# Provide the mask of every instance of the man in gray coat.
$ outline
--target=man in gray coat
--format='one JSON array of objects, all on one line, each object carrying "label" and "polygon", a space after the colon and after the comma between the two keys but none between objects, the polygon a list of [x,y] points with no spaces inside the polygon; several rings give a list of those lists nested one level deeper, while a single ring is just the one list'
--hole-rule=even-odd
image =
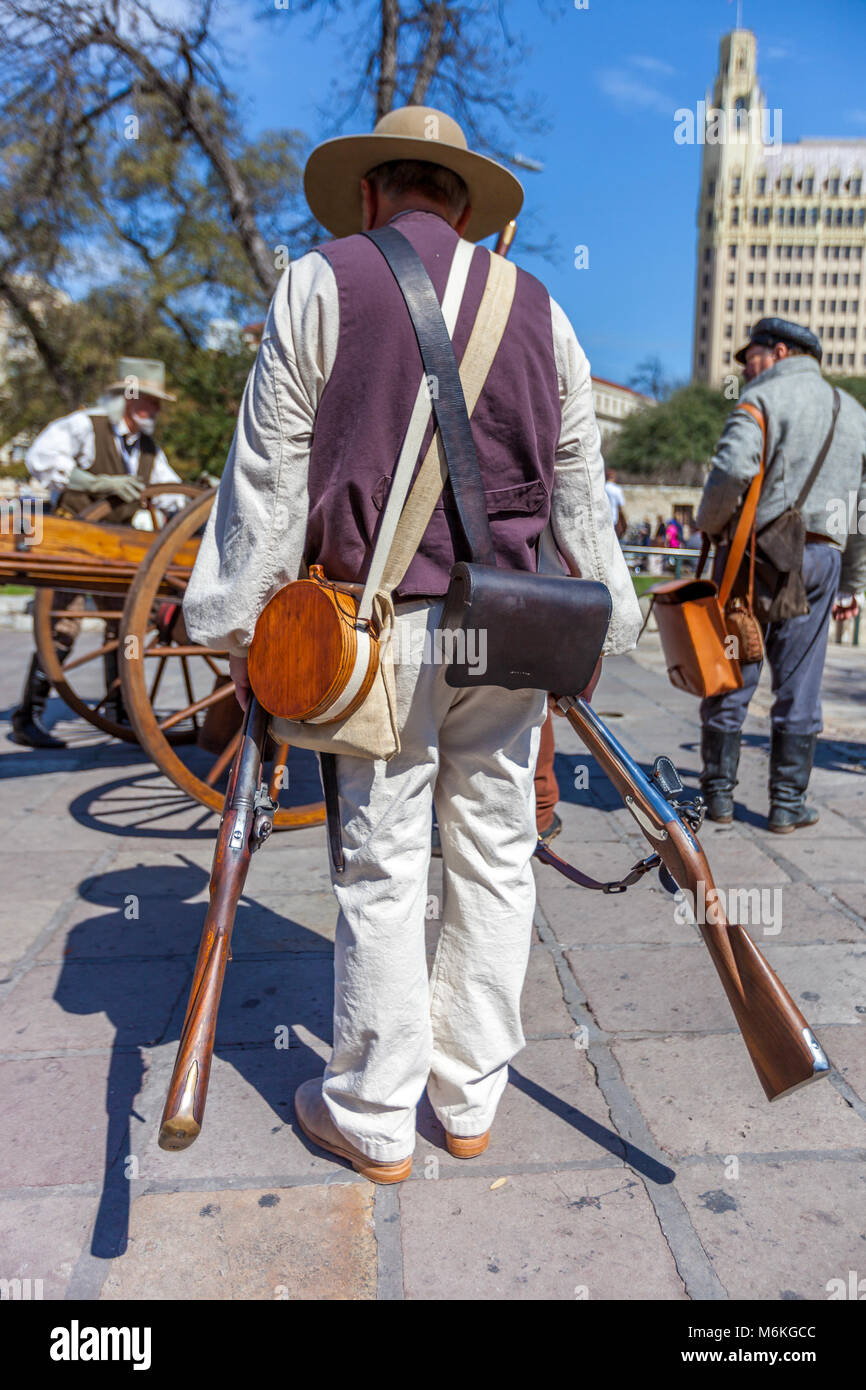
[{"label": "man in gray coat", "polygon": [[[807,535],[802,572],[810,611],[804,615],[766,625],[763,636],[775,696],[771,718],[769,830],[782,834],[817,822],[818,811],[804,804],[818,736],[823,728],[820,691],[831,617],[846,617],[857,613],[857,596],[866,584],[866,412],[852,396],[840,390],[840,406],[827,455],[801,507]],[[768,432],[765,477],[757,512],[757,531],[794,505],[832,428],[834,392],[821,375],[822,348],[816,335],[801,325],[775,318],[757,322],[748,345],[735,355],[744,364],[747,387],[741,398],[762,410]],[[731,822],[742,725],[760,675],[761,663],[742,665],[743,688],[702,701],[702,784],[711,820]],[[716,540],[730,536],[748,485],[760,469],[762,442],[761,428],[750,413],[735,409],[727,419],[697,515],[697,527]]]}]

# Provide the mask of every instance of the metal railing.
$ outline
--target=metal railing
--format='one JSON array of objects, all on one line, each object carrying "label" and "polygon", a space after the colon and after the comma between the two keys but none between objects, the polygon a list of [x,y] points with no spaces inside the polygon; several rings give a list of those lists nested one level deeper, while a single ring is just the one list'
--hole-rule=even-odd
[{"label": "metal railing", "polygon": [[[663,557],[663,571],[666,559],[672,558],[674,562],[674,577],[678,579],[683,577],[683,560],[690,559],[699,560],[701,553],[700,549],[644,546],[621,542],[621,549],[625,555],[642,555]],[[839,621],[831,622],[834,645],[844,645],[843,636],[846,622]],[[853,618],[853,628],[850,646],[860,647],[860,628],[862,611]],[[710,546],[710,559],[714,555],[715,547]],[[711,564],[706,572],[711,573]]]}]

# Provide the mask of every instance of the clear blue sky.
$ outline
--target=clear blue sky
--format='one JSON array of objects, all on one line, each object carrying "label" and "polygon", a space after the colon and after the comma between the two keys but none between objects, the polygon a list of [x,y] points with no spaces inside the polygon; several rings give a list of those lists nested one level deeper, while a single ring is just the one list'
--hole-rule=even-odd
[{"label": "clear blue sky", "polygon": [[[516,136],[513,147],[545,162],[543,174],[522,174],[535,238],[551,237],[553,260],[527,256],[516,242],[513,257],[543,280],[571,317],[595,374],[625,382],[641,358],[657,353],[670,375],[683,380],[690,374],[696,203],[700,148],[675,145],[673,112],[679,107],[694,107],[714,78],[720,37],[735,25],[736,0],[589,0],[589,10],[576,10],[571,0],[512,0],[507,10],[514,28],[522,30],[532,50],[523,78],[523,90],[537,92],[552,129],[542,142]],[[743,0],[743,25],[757,33],[759,77],[770,106],[782,109],[784,141],[812,135],[866,139],[866,0]],[[260,0],[232,0],[232,83],[244,98],[251,129],[286,125],[307,131],[312,143],[335,133],[323,106],[334,71],[345,72],[346,61],[336,33],[315,34],[310,18],[279,12],[263,24],[254,17],[275,7]],[[575,245],[589,246],[589,269],[573,268]],[[365,127],[367,115],[349,123],[344,133]]]}]

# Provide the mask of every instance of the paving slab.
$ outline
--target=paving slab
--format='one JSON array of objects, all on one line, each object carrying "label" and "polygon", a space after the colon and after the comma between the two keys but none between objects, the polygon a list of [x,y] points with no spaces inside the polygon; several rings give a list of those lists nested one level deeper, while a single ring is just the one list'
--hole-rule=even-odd
[{"label": "paving slab", "polygon": [[[838,1160],[766,1163],[740,1162],[737,1180],[726,1180],[715,1167],[703,1164],[680,1170],[676,1184],[697,1232],[730,1298],[746,1300],[826,1300],[841,1287],[848,1288],[850,1269],[863,1275],[866,1234],[866,1168],[861,1161]],[[779,1322],[778,1314],[768,1314],[768,1323]]]},{"label": "paving slab", "polygon": [[764,956],[785,984],[798,1006],[815,1027],[833,1023],[858,1023],[866,1012],[866,942],[855,945],[835,944],[792,946],[768,942],[760,944]]},{"label": "paving slab", "polygon": [[473,1301],[684,1299],[685,1291],[642,1183],[628,1171],[603,1170],[526,1175],[517,1173],[493,1191],[490,1178],[441,1179],[404,1184],[400,1200],[406,1298]]},{"label": "paving slab", "polygon": [[324,1072],[324,1059],[292,1034],[290,1048],[220,1048],[214,1055],[203,1128],[192,1147],[180,1152],[165,1152],[157,1146],[159,1127],[176,1053],[176,1044],[156,1050],[144,1093],[137,1099],[136,1110],[142,1122],[138,1131],[140,1172],[142,1180],[183,1184],[189,1181],[227,1186],[276,1174],[281,1183],[337,1180],[350,1182],[356,1175],[312,1146],[295,1127],[292,1100],[296,1087],[303,1081]]},{"label": "paving slab", "polygon": [[626,1082],[660,1147],[671,1155],[764,1153],[799,1150],[866,1149],[866,1125],[826,1078],[771,1103],[766,1099],[739,1033],[705,1037],[691,1036],[616,1040],[611,1046]]},{"label": "paving slab", "polygon": [[509,1066],[509,1083],[503,1095],[486,1153],[469,1163],[451,1157],[445,1148],[444,1133],[425,1096],[418,1108],[418,1140],[414,1165],[416,1173],[423,1173],[430,1158],[436,1158],[436,1171],[467,1172],[482,1163],[487,1167],[584,1163],[619,1164],[626,1149],[612,1122],[607,1105],[595,1082],[595,1075],[586,1053],[573,1039],[530,1041]]},{"label": "paving slab", "polygon": [[368,1300],[376,1297],[377,1245],[373,1227],[373,1186],[368,1183],[259,1190],[167,1193],[143,1195],[131,1204],[129,1245],[123,1259],[115,1260],[99,1297],[108,1301],[131,1299],[325,1301]]},{"label": "paving slab", "polygon": [[161,1040],[192,973],[190,964],[180,960],[156,959],[136,961],[81,961],[70,959],[60,963],[37,964],[23,976],[5,1001],[0,1017],[0,1052],[13,1053],[67,1049],[110,1048],[118,1042],[128,1046],[150,1047]]},{"label": "paving slab", "polygon": [[95,1196],[77,1195],[34,1195],[0,1199],[0,1247],[3,1279],[29,1281],[30,1297],[48,1300],[61,1300],[65,1298],[80,1254],[87,1245],[96,1215],[98,1200]]},{"label": "paving slab", "polygon": [[726,1031],[733,1025],[732,1015],[717,974],[705,946],[694,938],[695,928],[684,925],[680,929],[689,936],[678,946],[654,946],[584,947],[567,951],[566,958],[600,1028],[608,1032]]},{"label": "paving slab", "polygon": [[[106,1161],[108,1086],[112,1057],[103,1052],[82,1056],[45,1057],[0,1061],[0,1086],[2,1090],[4,1123],[0,1140],[0,1170],[3,1189],[55,1186],[63,1184],[101,1183]],[[116,1057],[114,1074],[117,1083],[111,1097],[112,1112],[122,1119],[118,1104],[122,1097],[127,1116],[138,1095],[147,1061],[135,1052]],[[126,1129],[121,1123],[116,1133],[117,1146],[122,1147]]]},{"label": "paving slab", "polygon": [[844,839],[830,839],[823,832],[820,821],[816,826],[775,838],[780,841],[779,852],[806,877],[817,883],[852,881],[862,884],[864,875],[864,851],[852,852],[851,842]]},{"label": "paving slab", "polygon": [[845,1027],[824,1026],[821,1030],[821,1041],[834,1067],[839,1074],[853,1089],[861,1100],[866,1104],[866,1029],[860,1019],[856,1025]]}]

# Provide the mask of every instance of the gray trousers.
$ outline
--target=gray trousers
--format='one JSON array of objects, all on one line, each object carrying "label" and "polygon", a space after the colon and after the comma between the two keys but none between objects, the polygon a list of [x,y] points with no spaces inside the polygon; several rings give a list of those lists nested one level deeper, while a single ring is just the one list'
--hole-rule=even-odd
[{"label": "gray trousers", "polygon": [[[793,734],[818,734],[823,729],[820,693],[828,639],[830,618],[837,593],[841,567],[841,552],[836,546],[820,543],[807,543],[804,554],[803,577],[811,610],[808,614],[782,622],[769,624],[764,633],[766,657],[771,668],[774,699],[771,715],[772,726],[780,731]],[[750,700],[759,682],[762,662],[742,666],[743,688],[701,701],[701,720],[704,725],[722,731],[736,732],[742,728]]]}]

